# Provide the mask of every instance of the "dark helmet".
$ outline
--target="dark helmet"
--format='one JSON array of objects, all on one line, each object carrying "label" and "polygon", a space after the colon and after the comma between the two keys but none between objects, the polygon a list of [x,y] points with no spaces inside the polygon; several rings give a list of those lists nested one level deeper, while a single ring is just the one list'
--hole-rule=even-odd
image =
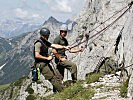
[{"label": "dark helmet", "polygon": [[42,28],[40,31],[40,35],[42,36],[46,36],[51,34],[50,33],[49,29],[45,28]]}]

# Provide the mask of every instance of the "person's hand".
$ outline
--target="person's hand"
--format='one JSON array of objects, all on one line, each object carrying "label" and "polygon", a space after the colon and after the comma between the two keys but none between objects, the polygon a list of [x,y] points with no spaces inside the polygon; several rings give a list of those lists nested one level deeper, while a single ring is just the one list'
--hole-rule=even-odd
[{"label": "person's hand", "polygon": [[81,47],[79,51],[82,52],[86,49],[82,47],[82,49]]},{"label": "person's hand", "polygon": [[52,60],[54,58],[52,56],[48,56],[47,59],[48,60]]},{"label": "person's hand", "polygon": [[71,46],[64,46],[64,48],[68,50],[71,49]]},{"label": "person's hand", "polygon": [[63,61],[67,60],[65,57],[61,57],[60,60]]}]

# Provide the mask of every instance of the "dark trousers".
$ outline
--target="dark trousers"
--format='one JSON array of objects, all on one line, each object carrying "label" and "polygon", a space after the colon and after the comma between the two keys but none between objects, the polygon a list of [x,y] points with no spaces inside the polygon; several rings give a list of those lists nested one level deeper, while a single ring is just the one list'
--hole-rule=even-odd
[{"label": "dark trousers", "polygon": [[70,71],[72,76],[72,80],[77,80],[77,68],[76,64],[68,60],[61,62],[58,63],[60,64],[57,64],[57,68],[62,76],[64,77],[64,70],[65,68],[69,70]]},{"label": "dark trousers", "polygon": [[53,71],[51,66],[50,65],[50,64],[45,63],[41,62],[40,63],[36,63],[36,67],[39,68],[40,68],[40,72],[42,73],[46,80],[49,80],[53,86],[53,87],[55,90],[53,91],[60,91],[58,92],[62,91],[64,87],[62,83],[58,80]]}]

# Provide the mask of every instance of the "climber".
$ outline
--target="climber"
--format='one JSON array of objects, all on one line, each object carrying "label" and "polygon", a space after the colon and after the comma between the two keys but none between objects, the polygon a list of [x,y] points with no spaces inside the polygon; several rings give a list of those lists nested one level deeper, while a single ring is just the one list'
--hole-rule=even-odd
[{"label": "climber", "polygon": [[50,54],[50,57],[48,54],[48,50],[50,47],[58,49],[68,49],[68,46],[63,46],[56,44],[51,44],[48,40],[50,33],[50,31],[46,28],[42,28],[40,31],[40,39],[35,42],[34,45],[34,50],[35,66],[36,68],[40,68],[40,72],[44,75],[45,79],[49,80],[52,84],[54,89],[54,91],[61,91],[63,88],[64,87],[60,81],[59,83],[59,81],[55,75],[54,74],[53,70],[51,69],[50,62],[53,58]]},{"label": "climber", "polygon": [[[55,63],[57,64],[57,68],[61,75],[64,77],[64,68],[68,69],[69,70],[70,70],[73,82],[76,82],[77,78],[77,68],[76,64],[67,59],[67,57],[65,53],[65,50],[61,49],[53,49],[52,51],[55,56]],[[62,26],[61,24],[60,31],[60,35],[55,38],[53,43],[56,44],[62,45],[63,46],[67,46],[69,45],[67,39],[65,38],[67,34],[68,29],[67,25],[63,24]],[[71,53],[81,52],[85,49],[83,48],[69,48],[68,52],[69,51]]]}]

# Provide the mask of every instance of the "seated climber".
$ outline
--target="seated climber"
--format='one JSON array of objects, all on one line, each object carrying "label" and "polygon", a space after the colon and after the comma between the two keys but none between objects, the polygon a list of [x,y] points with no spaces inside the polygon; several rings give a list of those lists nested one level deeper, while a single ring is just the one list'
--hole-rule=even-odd
[{"label": "seated climber", "polygon": [[[62,76],[64,77],[64,70],[65,68],[69,70],[70,71],[72,76],[72,80],[75,82],[77,79],[77,68],[76,64],[71,61],[67,59],[67,57],[65,53],[65,50],[56,48],[55,47],[52,51],[55,56],[55,63],[57,64],[57,68]],[[61,24],[60,31],[60,35],[55,38],[53,43],[58,44],[63,46],[67,46],[69,45],[67,39],[65,38],[67,34],[68,29],[67,25],[63,24],[62,26]],[[83,48],[70,48],[67,50],[71,53],[81,52],[85,49]]]}]

